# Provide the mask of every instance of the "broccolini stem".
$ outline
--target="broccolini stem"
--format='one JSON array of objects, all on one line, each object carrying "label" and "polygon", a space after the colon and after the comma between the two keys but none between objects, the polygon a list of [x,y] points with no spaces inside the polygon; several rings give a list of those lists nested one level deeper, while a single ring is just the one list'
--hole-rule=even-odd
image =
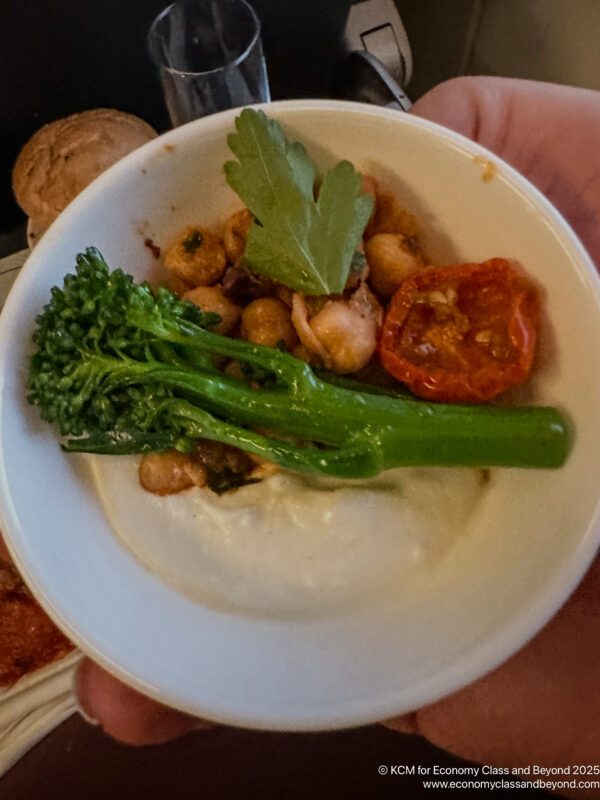
[{"label": "broccolini stem", "polygon": [[[302,446],[241,428],[221,420],[185,400],[174,399],[163,402],[157,408],[157,412],[167,412],[184,426],[187,432],[185,444],[197,439],[207,439],[234,446],[274,462],[285,468],[306,473],[342,478],[363,478],[375,475],[382,469],[378,451],[365,442],[350,443],[346,447],[325,450],[314,446]],[[63,449],[69,452],[82,452],[107,455],[132,454],[179,446],[178,438],[158,434],[123,431],[97,434],[88,437],[69,440]]]},{"label": "broccolini stem", "polygon": [[[564,463],[571,445],[564,421],[557,409],[544,407],[505,407],[447,405],[406,398],[391,397],[350,390],[321,381],[313,375],[311,380],[296,385],[293,391],[283,387],[274,389],[253,388],[239,380],[217,373],[209,373],[151,362],[145,363],[131,361],[129,373],[122,369],[109,374],[110,389],[130,383],[156,383],[181,391],[194,406],[235,423],[227,429],[230,434],[234,427],[241,442],[236,445],[246,450],[243,440],[247,432],[235,427],[242,424],[272,430],[280,434],[337,447],[360,446],[378,450],[381,469],[411,465],[557,467]],[[273,454],[264,457],[277,460]],[[210,434],[197,434],[210,439]]]},{"label": "broccolini stem", "polygon": [[[98,251],[90,249],[77,259],[77,275],[66,276],[62,290],[56,286],[37,323],[34,340],[38,348],[31,361],[28,386],[30,402],[70,440],[66,449],[93,452],[134,453],[174,447],[190,449],[195,438],[208,438],[242,448],[293,469],[347,477],[366,477],[382,469],[410,465],[559,467],[570,449],[570,433],[557,409],[445,405],[418,400],[363,385],[350,378],[316,374],[309,365],[284,352],[215,334],[203,327],[216,321],[191,304],[182,302],[165,289],[154,292],[118,269],[111,273]],[[223,374],[212,361],[215,354],[235,359],[267,379],[251,383]]]},{"label": "broccolini stem", "polygon": [[316,377],[308,364],[285,353],[275,349],[253,344],[247,341],[225,337],[211,332],[186,320],[166,319],[156,306],[152,308],[132,306],[127,313],[131,323],[162,340],[189,346],[194,346],[203,352],[226,356],[269,371],[292,390],[301,385],[313,382]]},{"label": "broccolini stem", "polygon": [[558,467],[564,463],[570,448],[570,436],[562,416],[556,409],[539,407],[517,408],[449,405],[427,402],[409,397],[405,399],[347,389],[319,379],[308,364],[277,350],[213,334],[186,320],[165,320],[155,306],[150,314],[146,308],[132,320],[143,329],[170,341],[229,356],[271,371],[287,387],[287,391],[245,390],[245,396],[226,379],[214,377],[209,391],[202,390],[214,413],[224,410],[238,423],[273,428],[283,433],[341,446],[349,436],[377,442],[382,451],[384,467],[415,464],[487,466]]},{"label": "broccolini stem", "polygon": [[381,469],[381,462],[376,449],[366,441],[355,441],[337,449],[324,450],[314,446],[302,446],[241,428],[218,419],[184,400],[173,400],[165,402],[164,407],[176,417],[187,422],[186,429],[190,438],[204,438],[235,446],[249,452],[275,462],[282,466],[293,470],[342,478],[361,478],[376,475]]}]

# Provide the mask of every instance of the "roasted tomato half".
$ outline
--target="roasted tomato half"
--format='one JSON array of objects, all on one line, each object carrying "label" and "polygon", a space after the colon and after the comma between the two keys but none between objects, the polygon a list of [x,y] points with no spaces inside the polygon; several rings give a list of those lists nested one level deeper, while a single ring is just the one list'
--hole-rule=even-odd
[{"label": "roasted tomato half", "polygon": [[539,300],[536,291],[507,260],[496,258],[479,264],[469,263],[427,268],[408,278],[395,293],[384,321],[380,343],[380,358],[385,369],[420,397],[449,403],[476,403],[490,401],[503,391],[526,380],[531,369],[536,344],[539,314]]}]

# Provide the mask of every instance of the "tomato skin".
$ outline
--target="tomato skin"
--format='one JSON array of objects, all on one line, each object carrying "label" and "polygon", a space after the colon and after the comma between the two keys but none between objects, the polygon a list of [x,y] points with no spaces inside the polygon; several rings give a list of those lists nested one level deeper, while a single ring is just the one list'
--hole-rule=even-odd
[{"label": "tomato skin", "polygon": [[449,403],[477,403],[490,401],[503,391],[524,382],[530,373],[536,346],[539,315],[539,303],[536,291],[506,259],[494,258],[480,264],[469,263],[427,268],[407,278],[394,295],[384,321],[379,346],[381,363],[388,372],[404,383],[419,397]]}]

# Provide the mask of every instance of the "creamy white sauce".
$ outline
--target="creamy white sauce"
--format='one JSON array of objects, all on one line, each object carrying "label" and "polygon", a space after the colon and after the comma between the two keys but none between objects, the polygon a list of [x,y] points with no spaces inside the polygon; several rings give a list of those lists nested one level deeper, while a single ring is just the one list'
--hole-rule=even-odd
[{"label": "creamy white sauce", "polygon": [[366,481],[339,481],[281,472],[262,482],[219,496],[206,489],[193,488],[165,498],[144,491],[138,483],[138,457],[93,457],[92,464],[104,509],[116,533],[141,562],[168,582],[201,601],[263,614],[313,613],[326,607],[372,596],[431,567],[465,531],[484,490],[478,471],[465,469],[395,469]]}]

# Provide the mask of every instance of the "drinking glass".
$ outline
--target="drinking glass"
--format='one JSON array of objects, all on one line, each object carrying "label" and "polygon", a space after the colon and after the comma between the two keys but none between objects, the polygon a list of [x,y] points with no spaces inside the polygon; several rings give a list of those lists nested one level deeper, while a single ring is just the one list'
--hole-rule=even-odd
[{"label": "drinking glass", "polygon": [[262,43],[260,22],[255,10],[244,0],[178,0],[160,12],[150,28],[148,42],[150,55],[158,69],[171,122],[175,126],[222,110],[271,100]]}]

